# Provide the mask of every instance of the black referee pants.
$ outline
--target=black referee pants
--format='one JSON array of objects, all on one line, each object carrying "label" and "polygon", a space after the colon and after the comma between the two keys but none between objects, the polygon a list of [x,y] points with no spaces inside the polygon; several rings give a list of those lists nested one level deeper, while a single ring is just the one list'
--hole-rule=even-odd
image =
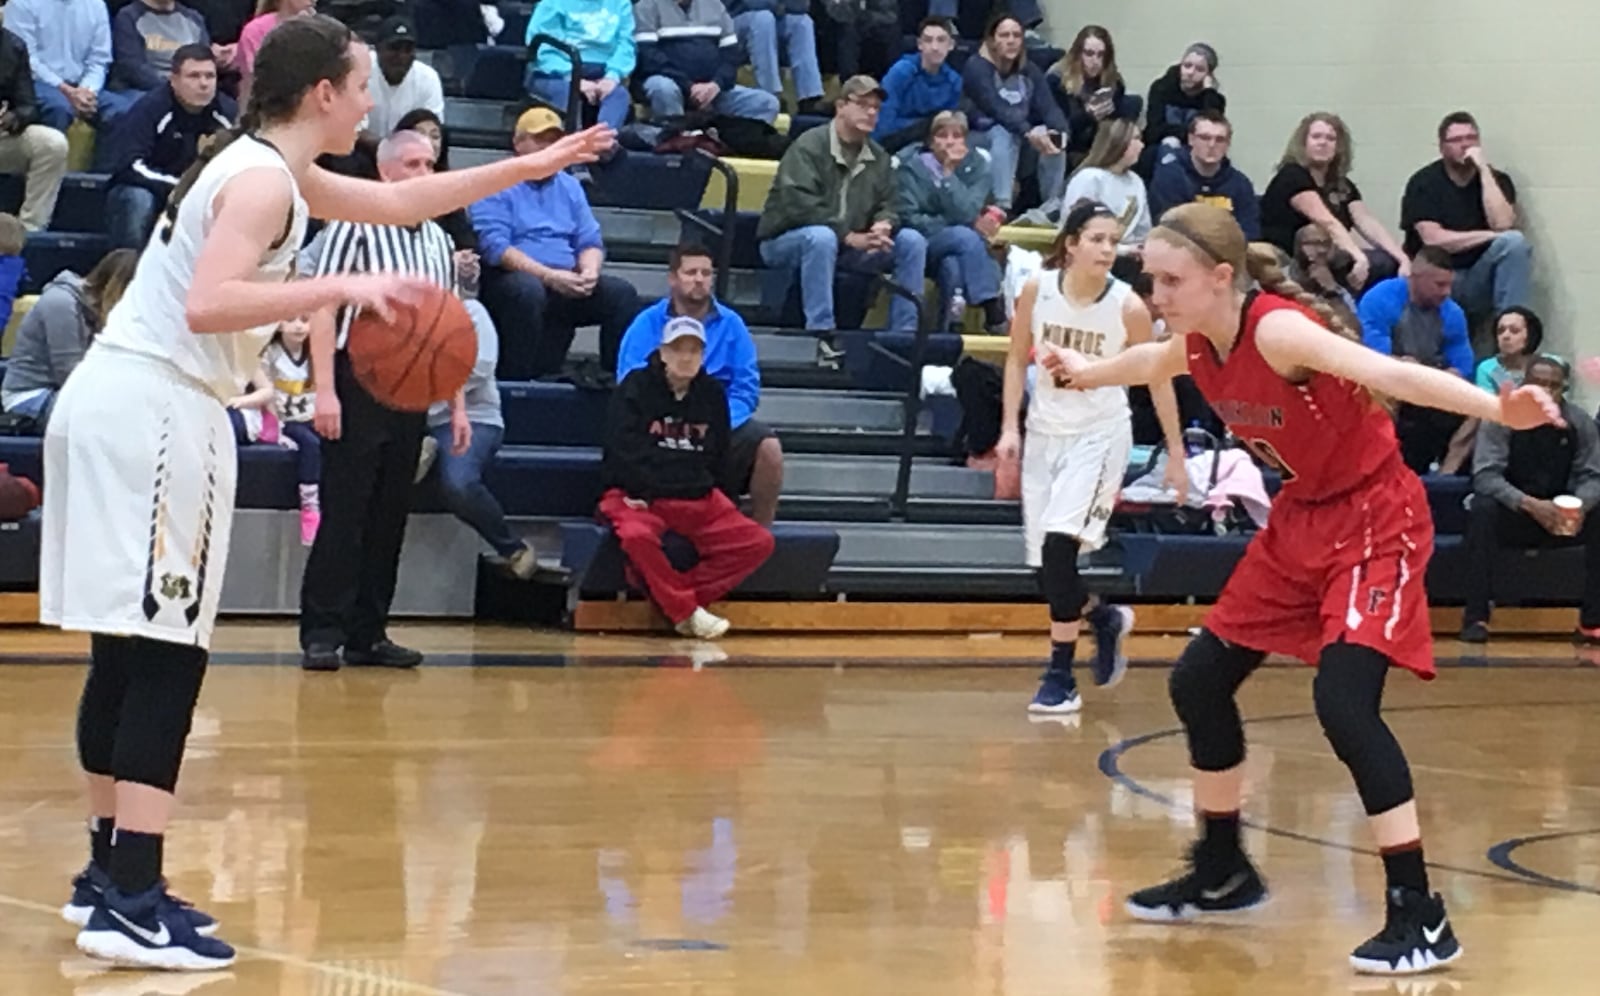
[{"label": "black referee pants", "polygon": [[341,438],[322,441],[321,522],[307,562],[301,590],[300,636],[302,648],[321,647],[367,649],[385,638],[422,439],[426,431],[426,413],[397,412],[381,405],[358,383],[342,350],[336,355],[336,388],[343,409]]}]

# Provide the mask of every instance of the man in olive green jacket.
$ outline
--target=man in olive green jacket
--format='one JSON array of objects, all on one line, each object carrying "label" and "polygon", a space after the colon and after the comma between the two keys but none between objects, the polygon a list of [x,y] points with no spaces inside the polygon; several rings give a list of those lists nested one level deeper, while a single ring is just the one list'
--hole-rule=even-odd
[{"label": "man in olive green jacket", "polygon": [[[892,159],[871,137],[885,93],[873,78],[859,74],[843,83],[831,124],[811,129],[793,140],[781,161],[758,226],[761,256],[769,268],[798,272],[806,329],[823,334],[834,331],[834,276],[837,267],[878,274],[892,270],[894,282],[921,299],[927,247],[925,237],[910,228],[898,228],[895,206],[896,187]],[[898,294],[891,300],[890,327],[897,330],[916,330],[919,307]]]}]

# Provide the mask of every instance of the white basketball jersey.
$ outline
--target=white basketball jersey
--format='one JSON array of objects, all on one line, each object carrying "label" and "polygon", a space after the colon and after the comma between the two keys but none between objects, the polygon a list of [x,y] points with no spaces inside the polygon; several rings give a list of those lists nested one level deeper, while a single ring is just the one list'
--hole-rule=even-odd
[{"label": "white basketball jersey", "polygon": [[[1128,284],[1109,276],[1104,292],[1088,306],[1077,306],[1067,300],[1061,289],[1063,270],[1043,270],[1033,278],[1039,284],[1032,313],[1032,332],[1036,350],[1044,343],[1078,351],[1090,359],[1113,357],[1126,348],[1127,334],[1123,318],[1123,303],[1132,290]],[[1029,430],[1058,436],[1102,429],[1130,418],[1126,392],[1121,386],[1103,387],[1085,391],[1058,387],[1041,368],[1030,400],[1027,421]]]},{"label": "white basketball jersey", "polygon": [[296,360],[279,342],[270,343],[265,356],[265,363],[274,387],[274,408],[280,422],[311,422],[314,416],[315,391],[310,364],[310,343],[303,343],[301,356]]},{"label": "white basketball jersey", "polygon": [[195,334],[187,326],[186,303],[199,253],[214,221],[214,198],[229,180],[247,170],[265,168],[281,170],[289,177],[293,194],[293,213],[283,237],[259,262],[257,280],[280,283],[292,277],[295,258],[304,240],[308,209],[281,154],[268,144],[248,135],[239,137],[207,164],[179,205],[175,219],[160,218],[123,297],[110,313],[99,340],[167,362],[186,376],[205,385],[220,401],[239,395],[260,368],[263,352],[276,328],[276,323],[229,333]]}]

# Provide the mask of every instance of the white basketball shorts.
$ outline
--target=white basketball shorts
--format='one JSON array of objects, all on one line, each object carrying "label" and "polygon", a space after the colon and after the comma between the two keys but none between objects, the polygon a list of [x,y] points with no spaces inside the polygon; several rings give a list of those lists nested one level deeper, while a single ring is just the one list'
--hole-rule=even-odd
[{"label": "white basketball shorts", "polygon": [[1079,538],[1081,552],[1096,550],[1104,544],[1107,525],[1121,490],[1132,446],[1131,424],[1125,419],[1068,436],[1030,430],[1025,439],[1021,473],[1021,485],[1027,561],[1029,566],[1041,567],[1043,542],[1047,533],[1060,533]]},{"label": "white basketball shorts", "polygon": [[156,359],[97,343],[69,377],[54,408],[45,437],[43,531],[40,571],[41,622],[69,630],[147,638],[208,648],[217,613],[233,518],[237,468],[234,435],[224,406],[207,390]]}]

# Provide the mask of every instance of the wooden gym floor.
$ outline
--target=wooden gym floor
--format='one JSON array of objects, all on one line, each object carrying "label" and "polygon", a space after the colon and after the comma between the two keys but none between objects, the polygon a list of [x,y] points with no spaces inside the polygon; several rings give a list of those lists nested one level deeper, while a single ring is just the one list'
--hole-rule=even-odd
[{"label": "wooden gym floor", "polygon": [[285,624],[227,628],[198,711],[167,861],[174,888],[220,917],[242,959],[222,976],[168,977],[101,972],[72,948],[73,931],[55,915],[85,854],[72,732],[83,643],[40,631],[0,629],[0,994],[335,996],[539,994],[882,994],[1204,996],[1215,994],[1474,993],[1516,996],[1593,993],[1600,956],[1600,671],[1560,642],[1504,642],[1473,658],[1441,640],[1442,676],[1430,685],[1397,673],[1390,685],[1388,716],[1411,754],[1433,871],[1468,953],[1455,971],[1423,981],[1360,980],[1344,956],[1381,923],[1381,878],[1351,786],[1310,716],[1309,673],[1293,664],[1263,670],[1242,695],[1252,744],[1248,842],[1275,890],[1271,908],[1228,925],[1157,928],[1128,921],[1120,897],[1175,870],[1190,836],[1185,755],[1165,693],[1165,670],[1182,639],[1138,638],[1129,680],[1108,694],[1087,689],[1080,721],[1031,722],[1023,711],[1034,685],[1038,637],[744,638],[726,643],[727,660],[675,640],[537,634],[497,628],[404,627],[396,635],[434,653],[434,665],[412,674],[358,671],[306,676],[294,667],[294,632]]}]

